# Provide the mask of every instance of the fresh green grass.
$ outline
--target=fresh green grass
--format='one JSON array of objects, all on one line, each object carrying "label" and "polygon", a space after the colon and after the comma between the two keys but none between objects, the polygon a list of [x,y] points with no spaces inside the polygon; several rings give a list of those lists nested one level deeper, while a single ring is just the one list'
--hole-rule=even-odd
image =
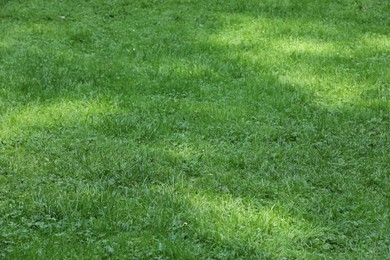
[{"label": "fresh green grass", "polygon": [[200,0],[138,0],[52,1],[38,0],[14,1],[0,0],[0,258],[11,259],[113,258],[210,259],[389,259],[390,252],[390,2],[381,0],[312,1],[300,0]]}]

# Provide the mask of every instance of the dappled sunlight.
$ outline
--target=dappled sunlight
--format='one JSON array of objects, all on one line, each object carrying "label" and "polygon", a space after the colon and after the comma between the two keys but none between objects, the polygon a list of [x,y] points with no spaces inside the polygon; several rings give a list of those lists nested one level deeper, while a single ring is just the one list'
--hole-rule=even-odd
[{"label": "dappled sunlight", "polygon": [[282,212],[278,202],[271,207],[265,206],[256,206],[250,202],[244,200],[227,194],[212,194],[202,191],[200,192],[191,192],[185,200],[192,205],[194,212],[195,222],[200,233],[206,237],[211,238],[218,244],[227,244],[244,247],[249,251],[254,251],[259,253],[266,252],[275,257],[281,252],[290,251],[296,253],[299,251],[305,255],[311,253],[306,247],[311,243],[313,239],[321,239],[323,232],[320,228],[313,225],[303,219],[297,219]]},{"label": "dappled sunlight", "polygon": [[[327,245],[327,231],[322,227],[313,224],[303,218],[299,218],[285,211],[283,202],[277,202],[269,206],[262,205],[252,199],[237,197],[225,192],[204,190],[201,186],[196,186],[181,175],[172,177],[170,183],[143,186],[143,190],[148,199],[153,198],[152,205],[164,205],[164,210],[156,212],[151,206],[147,215],[155,228],[167,230],[171,238],[161,237],[161,243],[166,245],[172,242],[179,244],[189,239],[190,242],[196,240],[200,245],[212,250],[221,248],[235,253],[235,256],[256,256],[279,257],[286,256],[286,252],[290,256],[312,256],[317,255],[315,250]],[[160,217],[169,215],[169,220]]]},{"label": "dappled sunlight", "polygon": [[349,82],[335,81],[330,79],[307,77],[303,77],[301,71],[296,72],[295,71],[291,72],[287,72],[286,75],[278,77],[278,78],[282,84],[291,84],[298,88],[296,89],[302,88],[302,90],[307,91],[309,90],[315,99],[313,102],[318,105],[324,106],[330,108],[334,108],[342,106],[347,104],[350,105],[357,104],[361,99],[360,95],[361,95],[360,91],[361,87],[357,86],[353,86],[349,85]]},{"label": "dappled sunlight", "polygon": [[[244,116],[246,111],[244,107],[239,106],[239,105],[234,103],[228,104],[221,102],[221,100],[219,102],[215,102],[211,101],[186,101],[182,103],[183,108],[191,114],[195,116],[200,116],[204,119],[210,120],[213,124],[237,118]],[[223,101],[223,97],[221,98]]]},{"label": "dappled sunlight", "polygon": [[[379,67],[385,62],[385,54],[389,46],[388,38],[383,35],[357,35],[355,45],[343,44],[343,39],[338,39],[338,35],[342,35],[345,28],[341,30],[333,26],[321,23],[314,26],[307,21],[296,19],[283,20],[260,17],[256,18],[242,15],[233,15],[224,18],[229,21],[221,31],[210,36],[207,41],[215,47],[229,51],[231,60],[236,61],[258,72],[258,77],[271,76],[280,84],[293,86],[297,90],[308,94],[314,97],[313,102],[326,107],[338,107],[346,105],[360,105],[366,102],[362,93],[375,88],[381,88],[381,82],[386,81],[386,73],[379,75],[379,79],[375,76]],[[372,53],[371,57],[366,54],[366,63],[357,62],[355,57],[360,57],[362,48]],[[367,67],[366,76],[359,73],[361,67]],[[369,71],[375,71],[375,75]]]},{"label": "dappled sunlight", "polygon": [[367,48],[370,48],[374,50],[389,52],[390,50],[390,36],[385,35],[373,34],[369,34],[362,36],[360,40],[363,43],[361,44]]},{"label": "dappled sunlight", "polygon": [[185,144],[181,145],[180,145],[172,147],[169,149],[168,150],[168,154],[173,157],[182,160],[189,160],[191,159],[198,154],[198,152],[193,150],[189,145]]},{"label": "dappled sunlight", "polygon": [[54,258],[225,259],[380,258],[388,254],[386,191],[387,151],[390,101],[388,64],[389,38],[383,25],[388,22],[374,19],[386,17],[380,0],[369,0],[367,5],[353,0],[328,2],[291,0],[238,1],[130,1],[126,0],[45,2],[40,0],[4,1],[0,10],[0,165],[0,230],[0,258]]},{"label": "dappled sunlight", "polygon": [[211,74],[210,67],[198,62],[192,61],[187,60],[189,59],[176,59],[172,61],[167,60],[163,60],[165,61],[159,65],[158,73],[162,76],[168,76],[173,75],[171,74],[177,75],[183,78],[196,77],[203,77],[208,75],[206,74]]},{"label": "dappled sunlight", "polygon": [[[235,46],[245,44],[259,49],[273,47],[270,43],[274,44],[278,42],[282,43],[286,43],[300,39],[308,43],[312,43],[311,46],[314,47],[313,43],[331,44],[323,47],[327,49],[333,45],[336,41],[343,41],[340,35],[348,29],[319,21],[313,21],[294,18],[287,19],[274,17],[270,18],[261,15],[255,16],[240,14],[225,14],[219,18],[224,22],[224,27],[215,34],[211,34],[208,38],[211,43],[216,44]],[[300,44],[302,41],[294,42]]]},{"label": "dappled sunlight", "polygon": [[38,104],[30,104],[22,107],[18,107],[2,116],[0,127],[0,134],[3,138],[21,135],[43,128],[59,128],[71,126],[85,126],[93,122],[94,118],[109,113],[117,112],[119,109],[115,102],[111,102],[107,99],[103,98],[102,99],[90,100],[64,100],[55,102]]},{"label": "dappled sunlight", "polygon": [[277,40],[273,42],[273,48],[277,51],[285,52],[286,55],[297,54],[304,53],[302,54],[308,53],[318,55],[333,55],[337,53],[337,48],[336,50],[334,43],[316,41],[310,39],[289,38]]}]

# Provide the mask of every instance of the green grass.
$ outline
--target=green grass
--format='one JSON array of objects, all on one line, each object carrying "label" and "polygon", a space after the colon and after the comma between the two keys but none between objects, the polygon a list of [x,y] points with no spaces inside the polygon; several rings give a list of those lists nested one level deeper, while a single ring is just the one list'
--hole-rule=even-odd
[{"label": "green grass", "polygon": [[295,0],[234,1],[146,0],[47,1],[43,0],[14,1],[0,0],[0,258],[11,259],[113,258],[196,259],[389,259],[390,253],[390,3],[380,0],[315,1]]}]

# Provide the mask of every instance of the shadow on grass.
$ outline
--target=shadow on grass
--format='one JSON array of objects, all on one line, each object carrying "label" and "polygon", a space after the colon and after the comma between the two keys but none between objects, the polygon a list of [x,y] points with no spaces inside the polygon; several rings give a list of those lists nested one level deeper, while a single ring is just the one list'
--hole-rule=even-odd
[{"label": "shadow on grass", "polygon": [[[252,255],[263,257],[302,257],[351,254],[357,249],[347,243],[357,244],[364,250],[375,245],[383,254],[389,241],[384,238],[386,223],[386,173],[389,118],[387,96],[379,91],[379,103],[363,100],[360,95],[384,85],[373,78],[387,79],[380,71],[385,64],[387,37],[373,50],[349,49],[345,46],[365,38],[370,26],[359,28],[368,16],[360,17],[348,22],[349,27],[334,25],[334,21],[345,21],[343,17],[332,16],[332,21],[313,18],[301,4],[269,7],[258,13],[245,3],[218,5],[216,1],[207,11],[194,8],[192,17],[183,14],[192,8],[181,3],[176,10],[165,9],[163,4],[133,3],[132,17],[124,13],[98,22],[106,25],[100,29],[90,23],[78,33],[77,26],[82,16],[101,17],[101,11],[82,7],[66,25],[56,24],[50,31],[69,30],[54,36],[39,32],[48,28],[43,21],[26,22],[24,32],[11,36],[17,39],[30,41],[33,45],[15,43],[2,52],[3,65],[0,80],[6,106],[2,107],[1,145],[2,198],[7,206],[5,222],[10,235],[3,246],[10,249],[15,241],[27,242],[29,238],[54,231],[60,243],[79,244],[80,237],[98,255],[113,253],[110,248],[121,252],[128,246],[142,248],[140,254],[176,256],[211,255],[222,258]],[[364,76],[349,73],[362,71],[356,59],[372,72]],[[46,240],[52,253],[62,247]],[[293,10],[306,10],[302,18],[289,13]],[[152,13],[145,22],[140,22],[146,8]],[[383,59],[371,66],[369,59],[375,55]],[[128,27],[116,27],[121,22],[134,22]],[[344,94],[333,93],[335,83]],[[12,221],[25,222],[16,228],[11,225]],[[333,103],[333,97],[341,97],[341,102]],[[26,231],[24,237],[19,234],[20,227]],[[176,244],[183,245],[183,252],[178,251]],[[42,241],[37,239],[31,243],[39,246]],[[154,240],[153,249],[145,246]],[[72,238],[64,243],[62,236]]]}]

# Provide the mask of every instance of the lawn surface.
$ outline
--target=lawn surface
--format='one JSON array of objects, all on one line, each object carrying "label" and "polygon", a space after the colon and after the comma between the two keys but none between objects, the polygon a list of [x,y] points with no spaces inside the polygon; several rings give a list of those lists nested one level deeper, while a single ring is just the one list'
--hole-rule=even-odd
[{"label": "lawn surface", "polygon": [[310,1],[302,0],[198,0],[98,0],[92,1],[0,0],[0,259],[83,259],[87,258],[224,259],[390,259],[390,2],[381,0]]}]

